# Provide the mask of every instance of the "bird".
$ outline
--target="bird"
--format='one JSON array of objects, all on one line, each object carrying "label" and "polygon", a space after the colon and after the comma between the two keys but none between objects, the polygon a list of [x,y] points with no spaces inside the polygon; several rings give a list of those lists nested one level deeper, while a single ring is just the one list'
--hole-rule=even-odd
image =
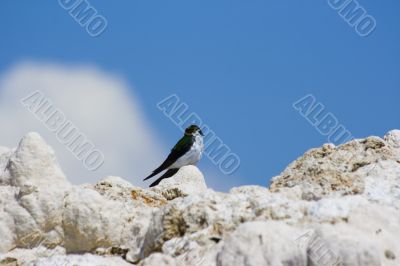
[{"label": "bird", "polygon": [[184,135],[176,144],[171,150],[164,162],[149,175],[143,181],[147,180],[155,176],[165,170],[167,170],[164,174],[151,184],[150,187],[153,187],[159,184],[162,179],[168,178],[172,176],[178,172],[181,167],[188,165],[196,165],[199,160],[201,159],[204,148],[203,137],[204,135],[201,129],[196,125],[189,125],[185,130]]}]

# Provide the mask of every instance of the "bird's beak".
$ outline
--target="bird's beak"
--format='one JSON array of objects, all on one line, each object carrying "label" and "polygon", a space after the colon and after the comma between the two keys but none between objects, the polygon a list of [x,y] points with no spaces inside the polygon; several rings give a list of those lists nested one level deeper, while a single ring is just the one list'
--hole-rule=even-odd
[{"label": "bird's beak", "polygon": [[199,134],[200,132],[201,136],[205,136],[204,135],[201,129],[200,131],[199,129]]}]

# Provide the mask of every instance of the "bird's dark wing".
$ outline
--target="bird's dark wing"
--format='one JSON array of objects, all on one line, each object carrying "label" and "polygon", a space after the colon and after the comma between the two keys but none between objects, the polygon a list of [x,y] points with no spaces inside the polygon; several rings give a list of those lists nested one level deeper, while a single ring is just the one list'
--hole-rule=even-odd
[{"label": "bird's dark wing", "polygon": [[147,177],[142,181],[144,181],[154,176],[163,171],[173,164],[179,158],[189,151],[193,144],[194,140],[195,139],[191,136],[184,135],[177,143],[171,151],[170,153],[164,162],[156,169],[152,172],[152,174]]},{"label": "bird's dark wing", "polygon": [[180,170],[178,169],[169,169],[169,170],[165,172],[165,173],[149,186],[149,187],[153,187],[158,185],[160,182],[162,180],[166,178],[172,177],[174,175]]}]

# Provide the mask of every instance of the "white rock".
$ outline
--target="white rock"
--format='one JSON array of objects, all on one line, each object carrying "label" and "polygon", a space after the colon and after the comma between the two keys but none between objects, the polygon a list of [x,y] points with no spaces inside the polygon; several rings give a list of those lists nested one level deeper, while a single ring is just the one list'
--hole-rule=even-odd
[{"label": "white rock", "polygon": [[178,197],[182,197],[199,193],[203,192],[208,189],[203,175],[196,166],[189,165],[181,168],[179,170],[176,174],[169,178],[164,179],[155,187],[151,188],[151,190],[160,194],[164,196],[166,199],[171,200]]},{"label": "white rock", "polygon": [[387,205],[397,207],[400,211],[400,163],[392,160],[387,160],[383,161],[380,161],[371,165],[367,168],[363,168],[363,173],[365,185],[363,193],[363,196],[371,201],[378,202]]},{"label": "white rock", "polygon": [[155,253],[153,254],[144,260],[138,265],[140,266],[177,266],[176,261],[173,257],[159,253]]},{"label": "white rock", "polygon": [[94,190],[86,188],[74,188],[65,198],[64,218],[63,225],[65,236],[65,246],[68,252],[91,252],[98,248],[119,247],[131,246],[135,244],[138,238],[143,237],[150,223],[151,216],[153,211],[152,208],[141,203],[141,208],[135,209],[133,198],[131,204],[107,198]]},{"label": "white rock", "polygon": [[95,190],[105,197],[117,201],[122,201],[126,204],[141,208],[148,206],[155,207],[159,207],[167,203],[167,199],[163,196],[158,193],[145,189],[133,186],[132,184],[125,180],[120,177],[109,176],[96,183],[94,186],[90,185],[86,186]]},{"label": "white rock", "polygon": [[3,171],[5,167],[8,160],[11,155],[13,151],[14,153],[14,149],[12,149],[5,147],[0,146],[0,160],[1,168],[3,168]]},{"label": "white rock", "polygon": [[217,266],[248,266],[271,265],[271,266],[286,265],[307,266],[307,257],[306,248],[296,244],[295,239],[299,232],[293,228],[283,223],[273,222],[249,222],[241,225],[238,228],[226,241],[221,251],[218,255],[217,262]]},{"label": "white rock", "polygon": [[[129,265],[126,260],[143,266],[158,265],[222,266],[227,265],[302,265],[315,266],[322,263],[311,254],[318,253],[316,247],[323,245],[328,254],[336,254],[345,265],[400,265],[400,188],[399,131],[391,131],[383,139],[376,137],[351,141],[338,147],[328,144],[320,148],[311,150],[291,164],[280,176],[274,178],[270,189],[258,186],[245,186],[231,189],[230,193],[220,193],[207,188],[202,173],[194,166],[184,167],[174,176],[161,182],[159,186],[149,189],[136,187],[120,177],[109,176],[94,184],[75,186],[69,184],[59,167],[51,148],[35,133],[27,134],[16,150],[0,149],[0,166],[4,165],[4,172],[0,167],[0,266],[2,260],[8,258],[10,263],[22,265]],[[93,254],[80,255],[70,252]]]},{"label": "white rock", "polygon": [[33,247],[42,244],[49,247],[59,245],[63,242],[62,220],[63,202],[66,191],[70,190],[70,185],[59,167],[53,151],[43,140],[37,133],[29,133],[24,137],[15,151],[10,157],[3,175],[7,177],[0,188],[2,190],[8,191],[8,193],[1,193],[0,198],[0,212],[3,211],[3,217],[0,221],[0,230],[4,231],[6,240],[0,246],[0,252],[5,252],[13,247]]},{"label": "white rock", "polygon": [[82,266],[132,266],[132,264],[128,263],[119,257],[103,257],[90,254],[83,255],[75,255],[59,256],[55,256],[48,258],[41,258],[36,261],[29,264],[28,266],[73,266],[77,265]]},{"label": "white rock", "polygon": [[358,231],[356,228],[352,228],[342,224],[334,226],[328,224],[324,224],[315,229],[315,233],[310,239],[308,243],[308,256],[311,266],[326,265],[337,265],[334,263],[343,263],[341,265],[368,266],[373,266],[388,265],[386,264],[382,264],[380,257],[380,251],[376,242],[363,232]]},{"label": "white rock", "polygon": [[333,223],[348,220],[350,213],[360,206],[368,207],[368,201],[364,198],[360,196],[347,196],[342,198],[328,198],[320,200],[311,205],[308,210],[308,214],[313,221],[323,222],[328,223]]},{"label": "white rock", "polygon": [[[18,189],[14,187],[8,186],[0,186],[0,234],[1,238],[0,245],[0,254],[8,251],[15,247],[16,247],[16,232],[17,226],[15,220],[19,221],[22,220],[32,221],[33,220],[30,215],[25,209],[20,206],[16,200],[16,196],[18,193]],[[33,222],[31,226],[34,226]]]},{"label": "white rock", "polygon": [[68,252],[82,252],[93,251],[98,247],[107,247],[118,246],[121,236],[123,225],[120,219],[124,218],[123,212],[124,208],[123,204],[105,199],[96,191],[89,189],[73,188],[65,198],[63,218],[63,227],[65,235],[65,246]]},{"label": "white rock", "polygon": [[400,159],[400,130],[391,130],[393,131],[389,131],[384,137],[385,140],[389,145],[396,153],[398,157],[396,158]]},{"label": "white rock", "polygon": [[[115,187],[119,187],[120,189],[124,189],[129,188],[127,189],[134,188],[134,186],[129,182],[120,177],[116,176],[109,176],[103,179],[99,182],[97,183],[101,183],[108,184]],[[116,188],[112,189],[115,190],[115,189]]]},{"label": "white rock", "polygon": [[[328,144],[320,148],[310,150],[291,164],[278,176],[273,178],[271,185],[271,191],[279,192],[281,188],[291,188],[300,187],[302,191],[302,198],[309,200],[317,200],[323,197],[332,196],[362,194],[365,187],[365,178],[368,173],[372,169],[374,164],[386,161],[398,162],[397,151],[394,147],[397,143],[394,137],[386,137],[394,144],[390,144],[384,140],[378,137],[369,137],[365,139],[353,140],[337,147]],[[394,136],[394,134],[389,135]]]},{"label": "white rock", "polygon": [[[61,247],[57,247],[53,249],[48,249],[42,246],[38,247],[35,247],[31,249],[20,249],[18,248],[13,250],[2,256],[0,254],[0,261],[7,258],[12,261],[15,261],[15,265],[19,266],[23,266],[30,265],[39,258],[42,257],[49,257],[61,255],[65,255],[65,249]],[[1,263],[0,264],[0,265],[4,266]]]},{"label": "white rock", "polygon": [[185,254],[177,257],[177,264],[180,266],[192,265],[195,266],[216,266],[217,264],[217,257],[218,253],[222,247],[216,247],[209,245],[205,248],[203,247],[192,251]]},{"label": "white rock", "polygon": [[46,144],[39,134],[35,133],[28,133],[21,141],[15,152],[11,157],[7,169],[12,177],[11,181],[11,185],[22,188],[26,186],[30,187],[34,186],[38,187],[58,185],[66,185],[67,183],[65,176],[60,168],[54,153],[53,149]]},{"label": "white rock", "polygon": [[215,261],[216,253],[212,261],[207,261],[207,256],[209,256],[212,252],[210,249],[210,253],[201,255],[192,253],[179,256],[175,257],[175,258],[169,255],[164,254],[160,253],[154,253],[139,263],[139,266],[185,266],[189,265],[194,266],[216,266]]},{"label": "white rock", "polygon": [[14,152],[14,150],[9,149],[1,147],[3,150],[1,151],[0,149],[0,186],[5,185],[9,185],[11,184],[10,179],[11,178],[10,174],[7,170],[7,166],[9,162],[9,160],[11,156]]}]

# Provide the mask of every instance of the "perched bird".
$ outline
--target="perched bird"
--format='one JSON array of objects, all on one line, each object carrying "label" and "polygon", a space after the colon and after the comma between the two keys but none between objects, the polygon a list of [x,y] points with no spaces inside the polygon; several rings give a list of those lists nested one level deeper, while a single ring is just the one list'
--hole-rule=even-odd
[{"label": "perched bird", "polygon": [[168,178],[172,176],[177,173],[180,168],[187,165],[196,165],[199,160],[201,159],[204,147],[203,140],[203,133],[200,128],[196,125],[191,125],[185,129],[184,136],[177,142],[164,162],[147,177],[142,181],[144,181],[154,176],[167,169],[168,169],[165,173],[149,186],[153,187],[159,184],[162,179]]}]

